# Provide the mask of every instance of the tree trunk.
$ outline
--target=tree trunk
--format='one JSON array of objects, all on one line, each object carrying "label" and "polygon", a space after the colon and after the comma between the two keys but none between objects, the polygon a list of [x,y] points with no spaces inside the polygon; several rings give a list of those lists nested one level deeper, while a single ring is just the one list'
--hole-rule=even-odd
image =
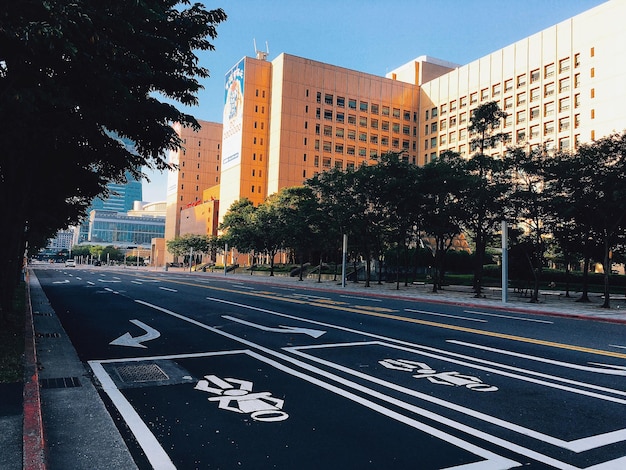
[{"label": "tree trunk", "polygon": [[610,248],[607,234],[605,232],[604,241],[604,261],[603,265],[604,273],[604,300],[602,308],[610,309],[610,284],[611,264]]},{"label": "tree trunk", "polygon": [[588,296],[588,277],[590,260],[590,256],[588,253],[589,249],[586,249],[585,257],[584,259],[583,278],[582,293],[581,297],[576,301],[579,302],[587,303],[591,301]]}]

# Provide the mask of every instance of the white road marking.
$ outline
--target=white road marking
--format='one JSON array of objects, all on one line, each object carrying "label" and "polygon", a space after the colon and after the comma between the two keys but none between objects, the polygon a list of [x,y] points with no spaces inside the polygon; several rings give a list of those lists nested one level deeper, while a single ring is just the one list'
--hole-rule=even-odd
[{"label": "white road marking", "polygon": [[[579,470],[574,466],[506,440],[497,437],[479,430],[428,411],[355,383],[296,359],[211,326],[156,305],[139,300],[134,301],[180,319],[263,352],[316,374],[385,401],[453,428],[497,445],[517,453],[563,470]],[[308,381],[346,397],[353,397],[359,403],[368,406],[365,402],[372,403],[363,398],[314,378],[308,380],[304,374],[297,373]],[[482,452],[490,452],[450,436],[455,441],[447,441],[469,446],[462,448],[482,456]],[[211,299],[229,304],[239,305],[245,308],[271,313],[271,311],[219,299]],[[383,414],[406,423],[413,420],[395,412]],[[507,376],[513,375],[504,372],[487,368],[481,369]],[[612,468],[613,461],[602,463],[608,469]],[[385,409],[374,403],[372,409]],[[558,384],[545,383],[549,386],[560,388]],[[480,368],[480,367],[469,363],[469,367]],[[434,430],[438,436],[443,433],[438,430]],[[596,439],[595,435],[583,440]],[[540,382],[533,379],[527,379],[531,382]],[[274,312],[280,316],[291,316]],[[393,345],[398,349],[405,349],[402,347]],[[429,426],[416,422],[420,426]],[[603,441],[602,446],[608,443]],[[308,321],[312,323],[320,323],[313,321]],[[424,354],[423,350],[417,352]],[[614,435],[610,433],[603,436]],[[597,467],[598,470],[605,467]],[[340,329],[346,328],[336,326]],[[452,362],[455,360],[446,359]],[[455,467],[456,470],[462,467]],[[375,335],[364,333],[371,336]],[[466,363],[456,361],[462,364]]]},{"label": "white road marking", "polygon": [[464,320],[477,322],[486,323],[487,321],[485,320],[468,317],[459,316],[455,315],[438,313],[426,311],[410,309],[404,309],[405,311],[410,312],[436,316],[451,318]]},{"label": "white road marking", "polygon": [[131,280],[131,283],[136,283],[134,284],[142,285],[142,282],[137,281],[135,280]]},{"label": "white road marking", "polygon": [[161,335],[159,331],[142,322],[139,320],[134,319],[129,321],[145,331],[145,334],[137,337],[134,337],[128,332],[109,343],[111,345],[126,346],[133,347],[146,348],[148,347],[140,343],[159,338]]},{"label": "white road marking", "polygon": [[95,285],[95,283],[91,281],[87,281],[87,284],[91,285]]},{"label": "white road marking", "polygon": [[126,399],[116,386],[113,381],[100,363],[96,361],[88,361],[102,387],[121,414],[134,435],[149,461],[155,470],[176,470],[175,466],[156,438],[132,406]]},{"label": "white road marking", "polygon": [[605,368],[592,367],[576,364],[563,362],[545,358],[504,350],[456,340],[448,340],[447,342],[476,349],[483,350],[500,354],[507,355],[550,364],[573,369],[603,374],[626,376],[626,368],[619,366],[606,365]]},{"label": "white road marking", "polygon": [[[417,398],[464,414],[541,441],[578,453],[622,441],[626,440],[626,429],[621,429],[616,431],[570,441],[566,441],[498,418],[460,405],[389,382],[314,356],[306,353],[301,350],[322,349],[336,347],[359,347],[371,345],[388,347],[403,350],[417,354],[426,355],[438,359],[461,364],[463,363],[440,356],[427,354],[421,351],[397,346],[378,341],[362,343],[362,342],[318,345],[284,348],[284,349],[307,359],[341,371]],[[490,370],[488,371],[498,373],[497,371]]]},{"label": "white road marking", "polygon": [[223,318],[248,326],[259,329],[263,331],[280,333],[287,334],[304,334],[310,336],[314,338],[318,338],[325,334],[325,331],[310,329],[295,327],[285,326],[279,325],[279,328],[273,327],[269,327],[262,325],[250,322],[245,320],[230,316],[226,315],[222,315],[222,319]]},{"label": "white road marking", "polygon": [[178,290],[165,287],[161,286],[159,286],[159,289],[171,292],[178,292]]},{"label": "white road marking", "polygon": [[555,322],[550,321],[535,319],[521,317],[506,315],[489,313],[469,310],[465,310],[465,312],[480,315],[488,316],[497,317],[516,320],[523,321],[534,322],[539,323],[552,324]]},{"label": "white road marking", "polygon": [[626,346],[616,345],[608,345],[611,347],[623,349],[626,349]]},{"label": "white road marking", "polygon": [[345,295],[340,295],[341,298],[347,298],[352,299],[369,301],[376,302],[383,302],[381,301],[383,300],[379,299],[364,297],[355,296]]}]

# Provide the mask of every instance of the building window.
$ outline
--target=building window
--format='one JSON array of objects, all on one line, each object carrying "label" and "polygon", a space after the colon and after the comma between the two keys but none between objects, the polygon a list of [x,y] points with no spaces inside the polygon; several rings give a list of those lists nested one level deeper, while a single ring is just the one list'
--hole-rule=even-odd
[{"label": "building window", "polygon": [[524,92],[522,92],[517,95],[517,105],[520,106],[525,104],[526,102],[526,93]]},{"label": "building window", "polygon": [[476,92],[470,94],[470,104],[476,104],[478,100],[478,93]]},{"label": "building window", "polygon": [[536,70],[531,71],[530,76],[530,84],[538,82],[540,79],[540,73],[539,69],[534,69]]},{"label": "building window", "polygon": [[370,124],[371,128],[374,129],[378,129],[379,125],[379,123],[378,119],[371,119]]},{"label": "building window", "polygon": [[523,143],[525,142],[526,138],[526,131],[525,129],[521,129],[517,131],[516,136],[516,141],[518,144]]},{"label": "building window", "polygon": [[568,137],[564,137],[566,138],[559,139],[559,150],[564,151],[569,149],[570,147],[570,140]]},{"label": "building window", "polygon": [[551,103],[546,103],[544,106],[544,117],[552,116],[554,113],[554,102],[549,102]]},{"label": "building window", "polygon": [[590,50],[590,57],[594,57],[595,55],[595,47],[591,47]]},{"label": "building window", "polygon": [[355,147],[353,146],[348,146],[347,149],[347,155],[355,155]]},{"label": "building window", "polygon": [[575,74],[574,79],[574,88],[579,88],[580,86],[580,74]]},{"label": "building window", "polygon": [[501,84],[496,84],[492,86],[492,96],[495,97],[499,96],[501,93]]},{"label": "building window", "polygon": [[343,144],[335,144],[335,153],[342,154],[344,153],[344,148]]},{"label": "building window", "polygon": [[371,134],[370,137],[370,143],[373,144],[378,144],[378,135],[374,134]]},{"label": "building window", "polygon": [[332,126],[324,126],[324,136],[331,137],[332,135]]},{"label": "building window", "polygon": [[459,140],[465,140],[467,137],[467,129],[465,128],[459,130]]},{"label": "building window", "polygon": [[580,54],[578,53],[574,55],[574,67],[577,68],[580,66]]},{"label": "building window", "polygon": [[337,108],[338,107],[344,108],[345,106],[345,97],[343,97],[337,96],[336,101]]},{"label": "building window", "polygon": [[334,98],[332,94],[325,94],[325,104],[330,105],[334,104],[333,103],[333,98]]},{"label": "building window", "polygon": [[449,126],[452,127],[456,126],[457,124],[457,117],[455,116],[451,116],[449,119]]},{"label": "building window", "polygon": [[349,114],[348,117],[348,124],[355,125],[356,125],[356,115],[353,115]]},{"label": "building window", "polygon": [[440,128],[441,130],[445,130],[447,127],[447,121],[446,119],[442,119],[440,122]]},{"label": "building window", "polygon": [[395,133],[399,133],[400,131],[400,124],[398,123],[392,123],[392,132]]},{"label": "building window", "polygon": [[535,126],[531,126],[530,129],[530,138],[533,139],[537,139],[540,137],[539,126],[537,125]]},{"label": "building window", "polygon": [[566,97],[559,100],[559,112],[569,111],[568,110],[570,109],[570,98],[568,97]]},{"label": "building window", "polygon": [[453,112],[457,110],[457,104],[456,100],[454,100],[450,102],[450,112]]},{"label": "building window", "polygon": [[359,118],[359,123],[360,127],[367,127],[367,117],[361,116]]},{"label": "building window", "polygon": [[569,71],[570,69],[570,57],[562,59],[559,62],[559,73],[563,73]]},{"label": "building window", "polygon": [[561,132],[569,130],[570,126],[570,118],[568,117],[564,117],[559,120],[559,132]]},{"label": "building window", "polygon": [[323,144],[323,151],[325,152],[329,152],[329,154],[332,150],[332,143],[329,141],[324,141]]},{"label": "building window", "polygon": [[393,108],[393,117],[399,119],[400,117],[400,109],[398,108]]},{"label": "building window", "polygon": [[513,107],[513,98],[511,97],[506,97],[504,101],[504,108],[505,110],[512,109]]},{"label": "building window", "polygon": [[432,137],[430,140],[430,147],[432,148],[436,148],[437,144],[437,139],[436,137]]},{"label": "building window", "polygon": [[509,92],[513,90],[513,79],[507,79],[509,80],[505,80],[504,87],[504,91],[505,93]]},{"label": "building window", "polygon": [[595,76],[595,69],[593,66],[590,70],[590,74],[591,78],[594,78]]},{"label": "building window", "polygon": [[516,121],[518,124],[523,123],[526,121],[526,111],[524,110],[520,110],[522,111],[517,112],[517,121]]},{"label": "building window", "polygon": [[389,116],[390,110],[389,106],[382,106],[382,115],[385,116]]},{"label": "building window", "polygon": [[399,139],[397,138],[393,138],[392,141],[392,147],[397,149],[398,148],[400,147],[399,143]]},{"label": "building window", "polygon": [[443,115],[447,113],[447,104],[442,104],[440,107],[440,114]]},{"label": "building window", "polygon": [[432,124],[431,122],[431,132],[437,132],[437,122],[433,122]]},{"label": "building window", "polygon": [[533,102],[538,101],[540,98],[540,88],[535,88],[530,91],[530,101]]},{"label": "building window", "polygon": [[546,65],[544,68],[544,77],[547,78],[554,76],[555,70],[555,65],[553,62],[552,64]]},{"label": "building window", "polygon": [[334,111],[325,109],[324,112],[324,119],[327,120],[332,120],[333,118],[333,112]]},{"label": "building window", "polygon": [[371,104],[371,113],[377,115],[379,114],[379,105],[377,104]]},{"label": "building window", "polygon": [[316,101],[317,103],[321,103],[321,92],[317,92],[316,97]]},{"label": "building window", "polygon": [[526,85],[526,75],[524,74],[517,76],[517,86],[518,88],[522,87]]},{"label": "building window", "polygon": [[348,139],[351,140],[355,141],[356,139],[356,131],[354,130],[348,130]]},{"label": "building window", "polygon": [[359,133],[359,141],[364,142],[368,141],[367,140],[367,133],[361,132],[363,133]]},{"label": "building window", "polygon": [[549,83],[544,86],[544,97],[548,97],[554,95],[555,90],[555,86],[554,83]]},{"label": "building window", "polygon": [[551,134],[554,132],[554,122],[551,121],[549,122],[544,123],[544,136]]},{"label": "building window", "polygon": [[540,116],[540,112],[539,107],[535,107],[530,109],[530,119],[531,121],[539,118]]},{"label": "building window", "polygon": [[[402,133],[405,135],[410,135],[410,125],[403,125],[402,129]],[[437,122],[433,123],[436,124],[436,123]]]},{"label": "building window", "polygon": [[340,112],[336,113],[336,121],[340,123],[344,123],[345,121],[345,116],[343,112]]},{"label": "building window", "polygon": [[[403,114],[403,119],[406,121],[410,121],[411,119],[411,115],[410,111],[404,111]],[[437,108],[434,108],[433,110],[432,117],[436,117],[437,115]]]},{"label": "building window", "polygon": [[559,91],[560,93],[569,91],[570,89],[570,80],[568,76],[567,78],[566,78],[559,80]]},{"label": "building window", "polygon": [[385,121],[383,120],[381,124],[381,129],[384,131],[388,131],[389,129],[389,121]]},{"label": "building window", "polygon": [[574,117],[574,126],[576,129],[579,128],[580,124],[580,115],[578,114],[577,113]]},{"label": "building window", "polygon": [[460,109],[467,107],[467,98],[466,96],[459,98],[459,105]]},{"label": "building window", "polygon": [[315,133],[316,135],[320,135],[320,125],[318,124],[316,124],[315,129]]},{"label": "building window", "polygon": [[344,136],[344,129],[339,127],[337,128],[336,129],[336,137],[341,138],[345,137]]},{"label": "building window", "polygon": [[368,102],[365,102],[361,101],[359,105],[360,107],[360,111],[363,112],[368,112],[368,108],[369,108]]},{"label": "building window", "polygon": [[331,159],[327,157],[324,157],[322,163],[324,168],[330,168],[331,166]]},{"label": "building window", "polygon": [[481,101],[484,101],[488,99],[489,97],[489,92],[487,88],[481,90]]},{"label": "building window", "polygon": [[579,108],[580,104],[580,94],[576,94],[575,96],[574,94],[574,106],[575,108]]}]

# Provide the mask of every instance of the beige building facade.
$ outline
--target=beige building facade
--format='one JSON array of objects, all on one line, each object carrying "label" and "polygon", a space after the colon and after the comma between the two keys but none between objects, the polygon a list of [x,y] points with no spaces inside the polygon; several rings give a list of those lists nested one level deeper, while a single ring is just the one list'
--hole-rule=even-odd
[{"label": "beige building facade", "polygon": [[[426,56],[419,57],[381,77],[286,54],[267,62],[265,53],[255,58],[245,57],[226,74],[223,143],[219,216],[220,221],[233,202],[244,196],[257,204],[282,188],[299,184],[316,173],[332,168],[349,168],[373,162],[372,157],[388,151],[400,152],[411,162],[422,166],[445,150],[454,150],[466,157],[471,154],[468,128],[472,111],[481,103],[495,100],[508,115],[502,124],[502,131],[510,135],[509,145],[531,148],[543,144],[551,148],[574,150],[578,145],[626,128],[626,31],[622,24],[626,14],[626,0],[612,0],[470,63],[461,66]],[[503,146],[492,152],[501,154]]]}]

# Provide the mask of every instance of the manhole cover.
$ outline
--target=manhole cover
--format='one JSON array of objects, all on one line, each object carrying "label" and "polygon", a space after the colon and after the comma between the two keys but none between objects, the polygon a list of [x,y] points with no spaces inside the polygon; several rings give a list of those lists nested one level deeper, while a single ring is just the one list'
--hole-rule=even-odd
[{"label": "manhole cover", "polygon": [[128,383],[158,381],[165,381],[169,379],[168,375],[156,364],[142,364],[138,365],[129,365],[117,366],[115,369],[122,381]]}]

